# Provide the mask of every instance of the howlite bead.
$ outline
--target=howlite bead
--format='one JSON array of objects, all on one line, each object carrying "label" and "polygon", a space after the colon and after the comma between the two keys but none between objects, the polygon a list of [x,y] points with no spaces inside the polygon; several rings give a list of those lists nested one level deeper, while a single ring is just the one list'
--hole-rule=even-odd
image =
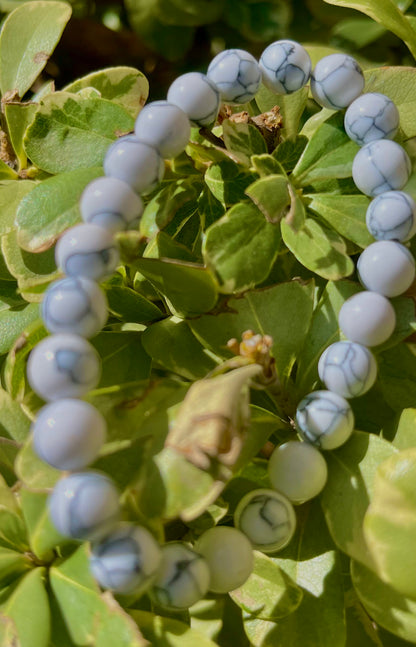
[{"label": "howlite bead", "polygon": [[354,417],[350,406],[346,400],[335,392],[322,390],[310,393],[298,405],[296,413],[296,422],[301,437],[306,441],[324,450],[332,450],[342,445],[349,439],[354,427]]},{"label": "howlite bead", "polygon": [[220,93],[217,87],[207,76],[197,72],[191,72],[178,77],[171,85],[168,91],[167,98],[168,102],[177,106],[185,112],[192,123],[197,126],[209,126],[213,124],[217,117],[220,105]]},{"label": "howlite bead", "polygon": [[336,110],[345,108],[351,104],[361,93],[364,87],[364,77],[360,67],[353,57],[343,54],[332,54],[321,59],[317,64],[312,73],[311,80],[311,89],[314,100],[324,107]]},{"label": "howlite bead", "polygon": [[163,158],[172,158],[177,156],[184,150],[188,143],[190,136],[191,129],[189,120],[185,112],[175,105],[166,101],[156,101],[148,104],[143,108],[136,119],[135,128],[135,133],[138,139],[157,149]]},{"label": "howlite bead", "polygon": [[301,504],[317,496],[324,489],[327,479],[327,464],[321,453],[312,445],[306,442],[290,441],[276,447],[270,458],[268,465],[268,475],[273,488],[285,496],[294,504]]},{"label": "howlite bead", "polygon": [[410,239],[416,232],[416,204],[410,195],[402,191],[388,191],[378,195],[375,199],[371,201],[366,213],[366,221],[367,227],[374,238],[378,240],[396,240],[404,242]]},{"label": "howlite bead", "polygon": [[259,63],[262,74],[262,79],[265,86],[272,91],[279,94],[289,94],[294,92],[305,86],[309,80],[311,72],[311,60],[305,48],[295,41],[289,40],[280,40],[273,43],[266,48],[262,54]]},{"label": "howlite bead", "polygon": [[392,140],[381,139],[366,144],[356,155],[353,161],[352,172],[353,179],[358,189],[367,195],[371,196],[375,196],[387,191],[402,189],[407,182],[411,171],[411,162],[405,150],[398,144]]},{"label": "howlite bead", "polygon": [[319,377],[324,383],[328,390],[336,393],[347,399],[360,396],[367,392],[374,384],[377,376],[377,364],[373,354],[364,346],[355,342],[349,341],[340,341],[332,344],[324,351],[319,360],[318,367]]},{"label": "howlite bead", "polygon": [[163,159],[155,147],[141,141],[133,135],[127,135],[114,142],[109,148],[105,156],[103,165],[106,176],[116,178],[128,184],[138,193],[149,193],[159,184],[163,177],[165,168]]},{"label": "howlite bead", "polygon": [[385,95],[378,93],[367,93],[358,97],[348,108],[345,114],[344,123],[347,135],[354,141],[361,146],[378,139],[393,139],[397,132],[399,127],[399,113],[397,108],[393,102]]},{"label": "howlite bead", "polygon": [[235,104],[241,104],[246,103],[252,100],[256,94],[259,88],[261,80],[261,72],[258,64],[256,60],[252,55],[245,51],[240,49],[229,49],[218,54],[211,62],[208,68],[207,77],[217,86],[220,91],[222,100],[228,103]]},{"label": "howlite bead", "polygon": [[363,291],[349,298],[342,306],[339,313],[339,325],[342,332],[348,339],[369,347],[376,346],[385,342],[390,337],[394,330],[396,323],[396,317],[394,309],[389,300],[382,295],[371,291]]},{"label": "howlite bead", "polygon": [[100,280],[114,272],[119,262],[119,254],[112,235],[97,225],[89,224],[82,224],[71,228],[63,234],[56,245],[55,256],[57,265],[67,276],[76,277],[82,277],[93,280]]},{"label": "howlite bead", "polygon": [[123,181],[114,177],[101,177],[89,183],[81,196],[80,209],[84,222],[97,225],[111,232],[115,232],[134,227],[138,224],[143,211],[143,203],[139,195],[134,192],[130,185]]},{"label": "howlite bead", "polygon": [[372,244],[363,251],[358,260],[357,267],[359,278],[365,288],[391,298],[399,295],[406,291],[414,281],[415,275],[415,261],[412,255],[406,247],[395,241],[379,241]]}]

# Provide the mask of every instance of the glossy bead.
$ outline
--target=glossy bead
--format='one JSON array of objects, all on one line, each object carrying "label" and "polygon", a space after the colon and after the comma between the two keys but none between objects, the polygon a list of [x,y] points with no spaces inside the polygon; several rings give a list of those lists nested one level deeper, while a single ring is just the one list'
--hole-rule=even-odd
[{"label": "glossy bead", "polygon": [[258,489],[250,492],[241,499],[235,511],[234,520],[235,526],[247,536],[251,543],[253,548],[266,553],[272,553],[282,549],[291,541],[296,528],[296,516],[292,505],[288,499],[280,493],[270,489]]},{"label": "glossy bead", "polygon": [[369,347],[376,346],[385,342],[390,337],[394,330],[396,323],[396,315],[393,307],[387,298],[375,292],[367,291],[363,291],[352,296],[344,303],[339,312],[339,325],[342,332],[348,339]]},{"label": "glossy bead", "polygon": [[261,80],[261,73],[258,62],[250,53],[240,49],[230,49],[219,53],[211,62],[208,68],[207,77],[219,88],[221,95],[221,99],[225,102],[233,104],[241,104],[246,103],[252,100],[256,94],[259,88]]},{"label": "glossy bead", "polygon": [[152,146],[157,149],[163,158],[172,158],[177,156],[184,150],[188,143],[190,136],[191,129],[188,117],[179,107],[166,101],[156,101],[146,105],[141,111],[138,116],[135,125],[135,135],[142,141]]},{"label": "glossy bead", "polygon": [[121,524],[98,543],[93,544],[91,552],[90,565],[93,576],[102,587],[121,594],[136,593],[142,593],[151,587],[161,562],[161,550],[153,536],[145,527],[126,524]]},{"label": "glossy bead", "polygon": [[155,147],[141,141],[133,135],[127,135],[119,139],[110,146],[105,156],[103,165],[105,174],[108,177],[118,178],[129,185],[138,193],[149,193],[159,184],[163,177],[165,168],[163,159]]},{"label": "glossy bead", "polygon": [[80,400],[67,398],[58,400],[42,408],[32,426],[34,448],[38,456],[45,462],[58,470],[80,470],[86,467],[96,459],[106,437],[106,422],[100,412],[87,402]]},{"label": "glossy bead", "polygon": [[100,280],[114,272],[119,262],[119,254],[111,234],[100,227],[92,224],[82,224],[71,228],[62,235],[57,244],[55,252],[56,264],[68,276],[88,278],[94,280]]},{"label": "glossy bead", "polygon": [[273,488],[284,495],[294,504],[301,504],[317,496],[324,489],[327,479],[327,464],[321,453],[312,445],[306,442],[290,441],[276,447],[269,460],[268,467],[269,478]]},{"label": "glossy bead", "polygon": [[364,346],[355,342],[349,341],[340,341],[332,344],[324,351],[319,360],[318,369],[319,377],[324,383],[328,390],[336,393],[347,399],[360,396],[367,392],[373,385],[377,377],[377,364],[374,355]]},{"label": "glossy bead", "polygon": [[183,610],[190,607],[206,595],[209,587],[210,575],[207,560],[182,542],[172,542],[162,546],[162,561],[151,593],[152,597],[157,604],[175,610]]},{"label": "glossy bead", "polygon": [[247,579],[253,570],[253,555],[251,543],[243,533],[235,528],[227,526],[217,526],[211,528],[201,535],[195,545],[195,550],[203,556],[207,561],[210,573],[210,581],[209,590],[215,593],[226,593],[240,587]]},{"label": "glossy bead", "polygon": [[100,376],[100,359],[94,347],[83,338],[76,335],[63,334],[46,337],[31,351],[28,362],[27,371],[28,380],[33,390],[46,401],[52,401],[64,398],[76,398],[81,397],[97,386]]},{"label": "glossy bead", "polygon": [[324,450],[331,450],[341,446],[349,439],[354,427],[354,417],[349,403],[342,397],[330,391],[319,390],[307,395],[299,404],[296,413],[296,422],[301,437],[306,441]]},{"label": "glossy bead", "polygon": [[410,195],[402,191],[388,191],[378,195],[375,199],[371,201],[366,213],[366,221],[367,227],[374,238],[378,240],[396,240],[404,242],[410,239],[416,232],[416,204]]},{"label": "glossy bead", "polygon": [[115,232],[134,227],[138,224],[143,211],[143,203],[139,195],[133,191],[130,185],[115,177],[100,177],[89,183],[83,193],[80,200],[80,211],[84,222],[97,225],[111,232]]},{"label": "glossy bead", "polygon": [[52,333],[68,333],[75,334],[88,338],[93,336],[101,330],[107,321],[107,301],[104,293],[96,283],[87,279],[74,277],[69,277],[52,283],[46,291],[43,299],[41,311],[43,321],[48,331]]},{"label": "glossy bead", "polygon": [[324,107],[336,110],[345,108],[351,104],[361,93],[364,87],[364,77],[360,67],[354,58],[345,54],[332,54],[321,59],[317,64],[312,73],[311,80],[311,89],[314,100]]},{"label": "glossy bead", "polygon": [[104,475],[93,471],[73,473],[57,482],[49,499],[49,511],[52,522],[60,534],[70,538],[83,540],[87,539],[98,540],[107,534],[118,521],[120,513],[118,492],[110,479]]},{"label": "glossy bead", "polygon": [[393,139],[398,130],[400,117],[398,110],[394,103],[386,96],[380,93],[367,93],[358,97],[348,108],[345,114],[344,123],[347,135],[354,141],[361,146],[378,139]]},{"label": "glossy bead", "polygon": [[183,110],[194,125],[199,126],[209,126],[213,124],[218,114],[220,103],[220,92],[216,85],[206,76],[197,72],[191,72],[180,76],[172,83],[168,91],[167,98],[168,102],[176,105]]},{"label": "glossy bead", "polygon": [[415,262],[413,257],[406,247],[395,241],[378,241],[367,247],[361,254],[358,260],[357,267],[359,278],[364,287],[369,290],[380,293],[387,297],[395,297],[405,292],[413,282],[415,277]]},{"label": "glossy bead", "polygon": [[383,139],[371,142],[360,149],[353,160],[352,173],[352,177],[358,189],[367,195],[374,196],[390,190],[397,190],[403,188],[407,182],[411,171],[411,162],[405,150],[399,144],[390,140]]},{"label": "glossy bead", "polygon": [[305,86],[310,77],[311,71],[311,60],[305,48],[295,41],[289,40],[279,40],[269,45],[264,51],[261,56],[259,64],[262,72],[262,79],[265,86],[272,91],[279,94],[289,94],[296,91]]}]

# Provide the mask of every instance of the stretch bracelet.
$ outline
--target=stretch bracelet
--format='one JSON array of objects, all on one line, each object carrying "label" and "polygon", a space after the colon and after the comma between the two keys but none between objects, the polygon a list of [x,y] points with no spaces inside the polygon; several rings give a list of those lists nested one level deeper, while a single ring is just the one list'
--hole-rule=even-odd
[{"label": "stretch bracelet", "polygon": [[[327,481],[327,464],[320,450],[333,450],[348,440],[354,428],[354,417],[348,399],[364,395],[377,380],[377,362],[370,348],[386,341],[396,328],[395,312],[388,298],[404,293],[415,279],[415,262],[405,244],[416,232],[416,204],[403,190],[412,168],[406,151],[393,140],[399,128],[399,113],[393,102],[381,93],[364,93],[364,76],[356,60],[345,54],[331,54],[318,62],[313,72],[308,52],[295,41],[280,40],[267,47],[258,62],[249,53],[238,49],[226,50],[212,60],[206,75],[194,72],[179,76],[168,89],[167,100],[150,103],[138,114],[134,134],[121,137],[111,145],[104,159],[104,176],[92,181],[81,196],[80,207],[83,222],[64,233],[56,245],[56,262],[66,276],[48,287],[42,305],[42,319],[50,334],[30,354],[27,370],[30,387],[49,404],[41,409],[32,427],[34,448],[41,460],[68,473],[56,483],[49,500],[50,516],[55,527],[64,537],[91,541],[91,571],[101,586],[119,593],[149,593],[157,604],[173,609],[186,609],[210,591],[223,594],[242,585],[253,570],[253,548],[270,554],[287,546],[296,529],[294,507],[320,494]],[[367,227],[376,241],[364,250],[358,259],[357,272],[364,289],[347,300],[339,312],[339,327],[346,339],[329,345],[320,358],[317,372],[326,389],[311,392],[298,404],[295,423],[301,440],[285,442],[274,450],[267,465],[271,488],[251,491],[240,500],[234,516],[235,527],[217,526],[203,533],[193,547],[181,542],[170,542],[160,547],[148,529],[120,521],[119,493],[110,479],[99,472],[85,470],[98,456],[106,437],[106,423],[100,412],[82,398],[99,383],[100,357],[87,339],[98,333],[107,321],[107,301],[98,283],[115,271],[120,260],[114,238],[116,232],[137,226],[143,211],[142,195],[150,193],[162,179],[165,159],[179,155],[188,144],[191,126],[209,127],[215,122],[222,101],[235,106],[253,100],[262,82],[276,94],[291,94],[309,83],[315,102],[333,110],[345,110],[345,133],[361,147],[354,160],[352,174],[357,188],[372,199],[366,215]]]}]

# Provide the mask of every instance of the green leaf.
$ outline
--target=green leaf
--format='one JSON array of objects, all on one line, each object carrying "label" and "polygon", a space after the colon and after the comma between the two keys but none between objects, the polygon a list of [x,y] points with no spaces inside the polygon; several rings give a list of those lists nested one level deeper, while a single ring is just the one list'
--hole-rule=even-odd
[{"label": "green leaf", "polygon": [[0,89],[3,96],[7,92],[17,91],[18,97],[22,97],[42,71],[59,40],[66,25],[71,15],[71,6],[65,2],[37,1],[19,7],[9,15],[3,26],[0,38]]},{"label": "green leaf", "polygon": [[333,26],[332,33],[344,41],[347,41],[353,50],[360,49],[372,43],[385,34],[386,30],[383,26],[376,23],[372,20],[368,18],[350,18],[342,20]]},{"label": "green leaf", "polygon": [[105,290],[110,312],[118,318],[125,322],[145,323],[163,318],[163,313],[159,308],[140,294],[129,287],[122,285],[120,280],[117,278],[112,280],[103,286]]},{"label": "green leaf", "polygon": [[0,474],[0,545],[7,548],[21,552],[25,552],[28,548],[25,525],[23,521],[20,508],[16,496],[8,486],[3,477]]},{"label": "green leaf", "polygon": [[55,174],[74,170],[100,166],[110,144],[119,136],[127,133],[133,129],[134,121],[124,108],[107,100],[96,97],[84,97],[66,92],[57,92],[47,96],[42,100],[32,123],[27,130],[24,141],[26,154],[36,166],[49,173]]},{"label": "green leaf", "polygon": [[157,4],[158,8],[158,14],[163,22],[167,24],[197,26],[208,23],[215,22],[221,15],[223,8],[223,4],[222,0],[193,0],[192,4],[185,0],[160,0]]},{"label": "green leaf", "polygon": [[196,200],[197,194],[195,187],[188,179],[181,179],[174,182],[169,182],[166,186],[162,186],[155,196],[148,202],[144,210],[140,223],[140,233],[148,238],[152,238],[161,230],[167,226],[182,207],[188,203],[192,203]]},{"label": "green leaf", "polygon": [[28,304],[22,307],[13,307],[9,309],[0,311],[0,354],[7,353],[15,342],[29,325],[38,319],[39,315],[39,309],[37,304]]},{"label": "green leaf", "polygon": [[200,215],[202,229],[204,230],[224,215],[225,210],[222,204],[214,196],[207,186],[204,187],[198,199],[198,211]]},{"label": "green leaf", "polygon": [[0,180],[4,180],[9,181],[18,179],[18,175],[14,169],[5,162],[2,160],[0,160]]},{"label": "green leaf", "polygon": [[275,155],[267,154],[263,154],[261,155],[254,155],[251,157],[251,161],[254,171],[262,178],[268,177],[270,175],[281,175],[285,176],[285,169],[281,163],[276,159]]},{"label": "green leaf", "polygon": [[178,242],[161,230],[148,244],[144,252],[143,257],[148,258],[166,258],[194,262],[197,260],[194,254],[184,245]]},{"label": "green leaf", "polygon": [[32,566],[27,556],[23,554],[0,546],[0,584],[1,588],[9,583],[27,571]]},{"label": "green leaf", "polygon": [[304,150],[309,140],[303,135],[297,135],[281,142],[273,153],[273,157],[283,166],[286,172],[292,172],[297,162]]},{"label": "green leaf", "polygon": [[35,103],[6,103],[4,106],[4,112],[7,123],[9,137],[19,163],[19,170],[20,170],[26,167],[27,159],[23,144],[23,140],[26,129],[33,120],[37,107]]},{"label": "green leaf", "polygon": [[300,120],[307,103],[308,95],[308,88],[305,87],[291,94],[278,96],[273,92],[269,90],[263,85],[261,85],[255,99],[259,109],[263,112],[270,111],[274,106],[279,105],[283,121],[282,136],[286,139],[296,135],[298,131]]},{"label": "green leaf", "polygon": [[47,333],[40,320],[37,320],[30,326],[25,331],[22,336],[20,336],[12,347],[7,356],[4,367],[4,378],[6,390],[10,393],[12,399],[20,402],[24,396],[26,385],[26,363],[28,355],[34,346],[45,337]]},{"label": "green leaf", "polygon": [[345,238],[354,242],[362,248],[365,248],[374,241],[366,226],[365,215],[370,201],[365,195],[332,195],[328,193],[317,193],[315,194],[305,195],[304,198],[308,205],[308,208],[319,216],[331,227]]},{"label": "green leaf", "polygon": [[151,642],[152,647],[196,647],[217,647],[215,643],[198,631],[175,619],[155,615],[149,612],[133,610],[128,611],[142,631],[145,638]]},{"label": "green leaf", "polygon": [[18,206],[23,197],[37,185],[33,182],[28,180],[21,180],[18,182],[8,182],[0,183],[0,236],[1,236],[15,229],[15,219]]},{"label": "green leaf", "polygon": [[38,457],[33,448],[33,442],[32,437],[29,437],[19,453],[15,465],[16,475],[29,490],[45,490],[53,487],[60,476],[60,472],[48,465]]},{"label": "green leaf", "polygon": [[256,178],[253,174],[249,173],[242,167],[230,160],[224,160],[213,164],[206,171],[204,178],[207,185],[217,200],[222,203],[225,207],[230,206],[245,199],[245,190]]},{"label": "green leaf", "polygon": [[18,243],[25,251],[38,253],[45,250],[52,246],[63,231],[77,223],[80,218],[78,205],[81,194],[87,184],[97,177],[101,176],[103,172],[101,168],[73,170],[48,179],[38,185],[21,201],[17,211],[16,222],[18,229]]},{"label": "green leaf", "polygon": [[387,403],[395,410],[401,412],[403,408],[412,407],[416,401],[416,384],[415,380],[416,368],[416,355],[412,345],[401,344],[379,355],[379,381],[383,395]]},{"label": "green leaf", "polygon": [[21,506],[28,532],[30,547],[34,555],[40,560],[49,559],[53,556],[52,549],[56,546],[66,541],[57,531],[52,523],[49,515],[48,500],[49,494],[41,492],[34,492],[22,487],[20,492],[21,496]]},{"label": "green leaf", "polygon": [[144,349],[142,343],[140,332],[126,331],[121,332],[105,331],[97,335],[92,341],[102,360],[102,375],[97,389],[99,389],[136,382],[147,379],[149,377],[151,365],[151,359]]},{"label": "green leaf", "polygon": [[412,408],[408,408],[403,410],[400,416],[395,433],[393,441],[393,445],[399,450],[416,447],[416,439],[415,435],[416,423],[416,409]]},{"label": "green leaf", "polygon": [[235,123],[226,118],[222,125],[224,142],[228,150],[244,165],[250,166],[250,158],[252,154],[260,155],[267,152],[267,145],[265,140],[257,128],[253,125],[246,123]]},{"label": "green leaf", "polygon": [[218,279],[220,285],[219,290],[227,295],[252,288],[266,279],[277,256],[280,237],[279,227],[268,222],[258,208],[249,204],[236,204],[219,220],[207,229],[203,244],[203,253],[204,261]]},{"label": "green leaf", "polygon": [[272,223],[278,223],[286,214],[291,201],[288,186],[288,181],[286,177],[281,175],[269,175],[266,177],[262,177],[247,188],[246,193],[257,207],[264,215],[267,220]]},{"label": "green leaf", "polygon": [[13,400],[11,396],[4,390],[0,389],[0,436],[3,437],[13,439],[19,443],[24,441],[29,434],[30,422],[26,415],[24,413],[19,403]]},{"label": "green leaf", "polygon": [[393,100],[399,111],[400,117],[400,129],[405,139],[409,139],[416,135],[416,119],[414,111],[412,108],[416,99],[416,90],[412,82],[414,67],[392,66],[366,70],[364,74],[366,81],[366,92],[379,92],[389,97]]}]

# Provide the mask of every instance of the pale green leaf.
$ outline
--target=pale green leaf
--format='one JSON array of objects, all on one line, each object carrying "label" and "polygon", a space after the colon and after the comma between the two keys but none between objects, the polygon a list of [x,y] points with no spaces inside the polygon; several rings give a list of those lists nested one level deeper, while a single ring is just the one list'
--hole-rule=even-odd
[{"label": "pale green leaf", "polygon": [[35,103],[25,103],[11,102],[4,105],[4,112],[7,123],[9,137],[19,163],[20,170],[26,167],[27,159],[23,144],[23,140],[26,129],[33,120],[37,107]]},{"label": "pale green leaf", "polygon": [[222,125],[224,142],[228,150],[244,165],[249,166],[251,155],[259,155],[267,152],[267,145],[265,140],[257,128],[253,125],[246,123],[235,123],[226,118]]},{"label": "pale green leaf", "polygon": [[31,491],[23,487],[20,492],[21,498],[21,506],[28,532],[28,536],[31,550],[36,557],[40,560],[51,559],[53,555],[52,549],[67,540],[60,535],[54,526],[50,518],[48,503],[49,493]]},{"label": "pale green leaf", "polygon": [[198,631],[175,619],[155,615],[149,612],[130,609],[129,612],[142,631],[145,638],[149,640],[152,647],[217,647],[215,643]]},{"label": "pale green leaf", "polygon": [[288,186],[288,181],[286,177],[282,175],[269,175],[266,177],[262,177],[247,188],[246,193],[257,207],[264,215],[269,222],[274,223],[279,222],[286,214],[291,201]]},{"label": "pale green leaf", "polygon": [[22,180],[18,182],[10,182],[0,183],[0,234],[1,236],[15,229],[15,220],[17,211],[19,204],[23,197],[33,189],[37,185],[33,182],[28,180]]},{"label": "pale green leaf", "polygon": [[393,445],[400,450],[416,447],[416,409],[412,408],[406,408],[401,414],[398,422],[393,441]]},{"label": "pale green leaf", "polygon": [[354,242],[362,248],[366,247],[374,241],[366,226],[365,215],[370,201],[365,195],[332,195],[329,193],[316,193],[303,196],[309,209],[319,216],[331,227],[345,238]]},{"label": "pale green leaf", "polygon": [[386,66],[365,71],[366,86],[365,92],[379,92],[386,95],[393,100],[399,111],[400,117],[400,129],[405,139],[410,139],[416,135],[416,119],[413,107],[416,99],[416,90],[413,83],[414,75],[414,68],[403,66]]}]

